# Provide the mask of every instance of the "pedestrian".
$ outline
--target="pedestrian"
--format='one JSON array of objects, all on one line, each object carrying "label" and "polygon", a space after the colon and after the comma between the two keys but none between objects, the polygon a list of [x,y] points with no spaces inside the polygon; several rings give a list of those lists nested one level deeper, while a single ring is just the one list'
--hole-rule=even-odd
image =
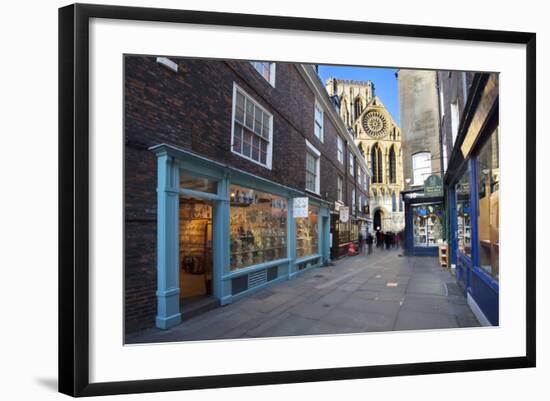
[{"label": "pedestrian", "polygon": [[362,253],[363,249],[363,242],[364,240],[363,233],[360,231],[358,235],[358,243],[359,253]]},{"label": "pedestrian", "polygon": [[374,239],[371,233],[370,232],[367,236],[366,240],[368,248],[368,254],[371,254],[372,252],[372,248]]},{"label": "pedestrian", "polygon": [[396,246],[399,250],[400,246],[401,236],[401,232],[397,232],[395,239]]},{"label": "pedestrian", "polygon": [[387,232],[385,233],[384,234],[384,239],[386,250],[389,250],[391,245],[391,232]]}]

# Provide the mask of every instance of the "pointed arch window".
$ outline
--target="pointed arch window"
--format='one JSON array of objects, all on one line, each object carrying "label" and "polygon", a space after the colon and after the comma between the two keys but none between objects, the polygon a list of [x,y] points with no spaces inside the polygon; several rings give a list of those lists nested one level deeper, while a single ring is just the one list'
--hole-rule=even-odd
[{"label": "pointed arch window", "polygon": [[390,183],[395,184],[396,182],[396,158],[395,147],[392,145],[390,149],[389,156],[389,179]]},{"label": "pointed arch window", "polygon": [[344,99],[346,98],[342,98],[341,102],[342,118],[343,120],[348,126],[351,125],[350,122],[348,105],[346,100]]},{"label": "pointed arch window", "polygon": [[372,183],[383,183],[382,176],[383,167],[382,162],[382,152],[377,142],[371,149],[371,161]]},{"label": "pointed arch window", "polygon": [[356,98],[354,104],[355,119],[357,119],[360,115],[362,111],[362,103],[360,98]]},{"label": "pointed arch window", "polygon": [[395,192],[392,192],[392,212],[397,212],[397,201]]}]

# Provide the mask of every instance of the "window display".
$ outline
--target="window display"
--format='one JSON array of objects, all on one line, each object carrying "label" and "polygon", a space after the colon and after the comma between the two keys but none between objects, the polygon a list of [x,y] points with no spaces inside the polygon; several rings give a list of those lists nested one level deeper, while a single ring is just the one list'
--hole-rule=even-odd
[{"label": "window display", "polygon": [[457,227],[458,249],[460,251],[466,255],[471,257],[471,234],[472,236],[471,223],[470,186],[469,175],[470,173],[468,168],[456,185],[457,211]]},{"label": "window display", "polygon": [[309,204],[308,209],[309,209],[307,218],[296,218],[296,257],[299,258],[320,253],[319,252],[318,245],[318,223],[319,207]]},{"label": "window display", "polygon": [[350,236],[349,240],[352,241],[358,241],[359,237],[359,222],[355,220],[350,219],[350,227],[349,232],[350,230]]},{"label": "window display", "polygon": [[499,274],[499,180],[500,176],[499,169],[499,158],[498,147],[499,143],[498,130],[495,130],[481,150],[477,160],[478,191],[479,201],[478,233],[479,241],[479,266],[498,280]]},{"label": "window display", "polygon": [[414,237],[414,246],[437,246],[437,242],[443,238],[443,213],[441,204],[437,203],[438,204],[427,204],[415,206],[412,208],[413,212],[413,219],[414,229],[413,233]]},{"label": "window display", "polygon": [[230,269],[234,270],[287,257],[287,200],[278,196],[231,184],[230,193],[230,243],[231,250]]}]

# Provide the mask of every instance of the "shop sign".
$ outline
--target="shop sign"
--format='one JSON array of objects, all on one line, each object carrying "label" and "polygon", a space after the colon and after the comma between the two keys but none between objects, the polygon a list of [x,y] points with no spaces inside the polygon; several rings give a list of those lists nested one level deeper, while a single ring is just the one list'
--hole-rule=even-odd
[{"label": "shop sign", "polygon": [[308,216],[308,197],[300,197],[298,198],[293,198],[293,217],[296,218],[307,218]]},{"label": "shop sign", "polygon": [[349,207],[347,206],[345,207],[343,206],[339,208],[339,213],[340,221],[344,223],[347,223],[349,219]]},{"label": "shop sign", "polygon": [[424,196],[442,196],[443,194],[443,187],[441,178],[437,175],[430,175],[424,182]]}]

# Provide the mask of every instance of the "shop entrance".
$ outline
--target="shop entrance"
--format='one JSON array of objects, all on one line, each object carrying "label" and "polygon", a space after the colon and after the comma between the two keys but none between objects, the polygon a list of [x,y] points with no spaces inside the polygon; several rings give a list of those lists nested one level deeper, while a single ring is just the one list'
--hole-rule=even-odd
[{"label": "shop entrance", "polygon": [[206,311],[218,305],[217,301],[212,295],[213,260],[212,243],[213,217],[213,202],[195,197],[180,196],[180,221],[179,232],[180,242],[179,246],[180,252],[180,307],[183,320]]}]

